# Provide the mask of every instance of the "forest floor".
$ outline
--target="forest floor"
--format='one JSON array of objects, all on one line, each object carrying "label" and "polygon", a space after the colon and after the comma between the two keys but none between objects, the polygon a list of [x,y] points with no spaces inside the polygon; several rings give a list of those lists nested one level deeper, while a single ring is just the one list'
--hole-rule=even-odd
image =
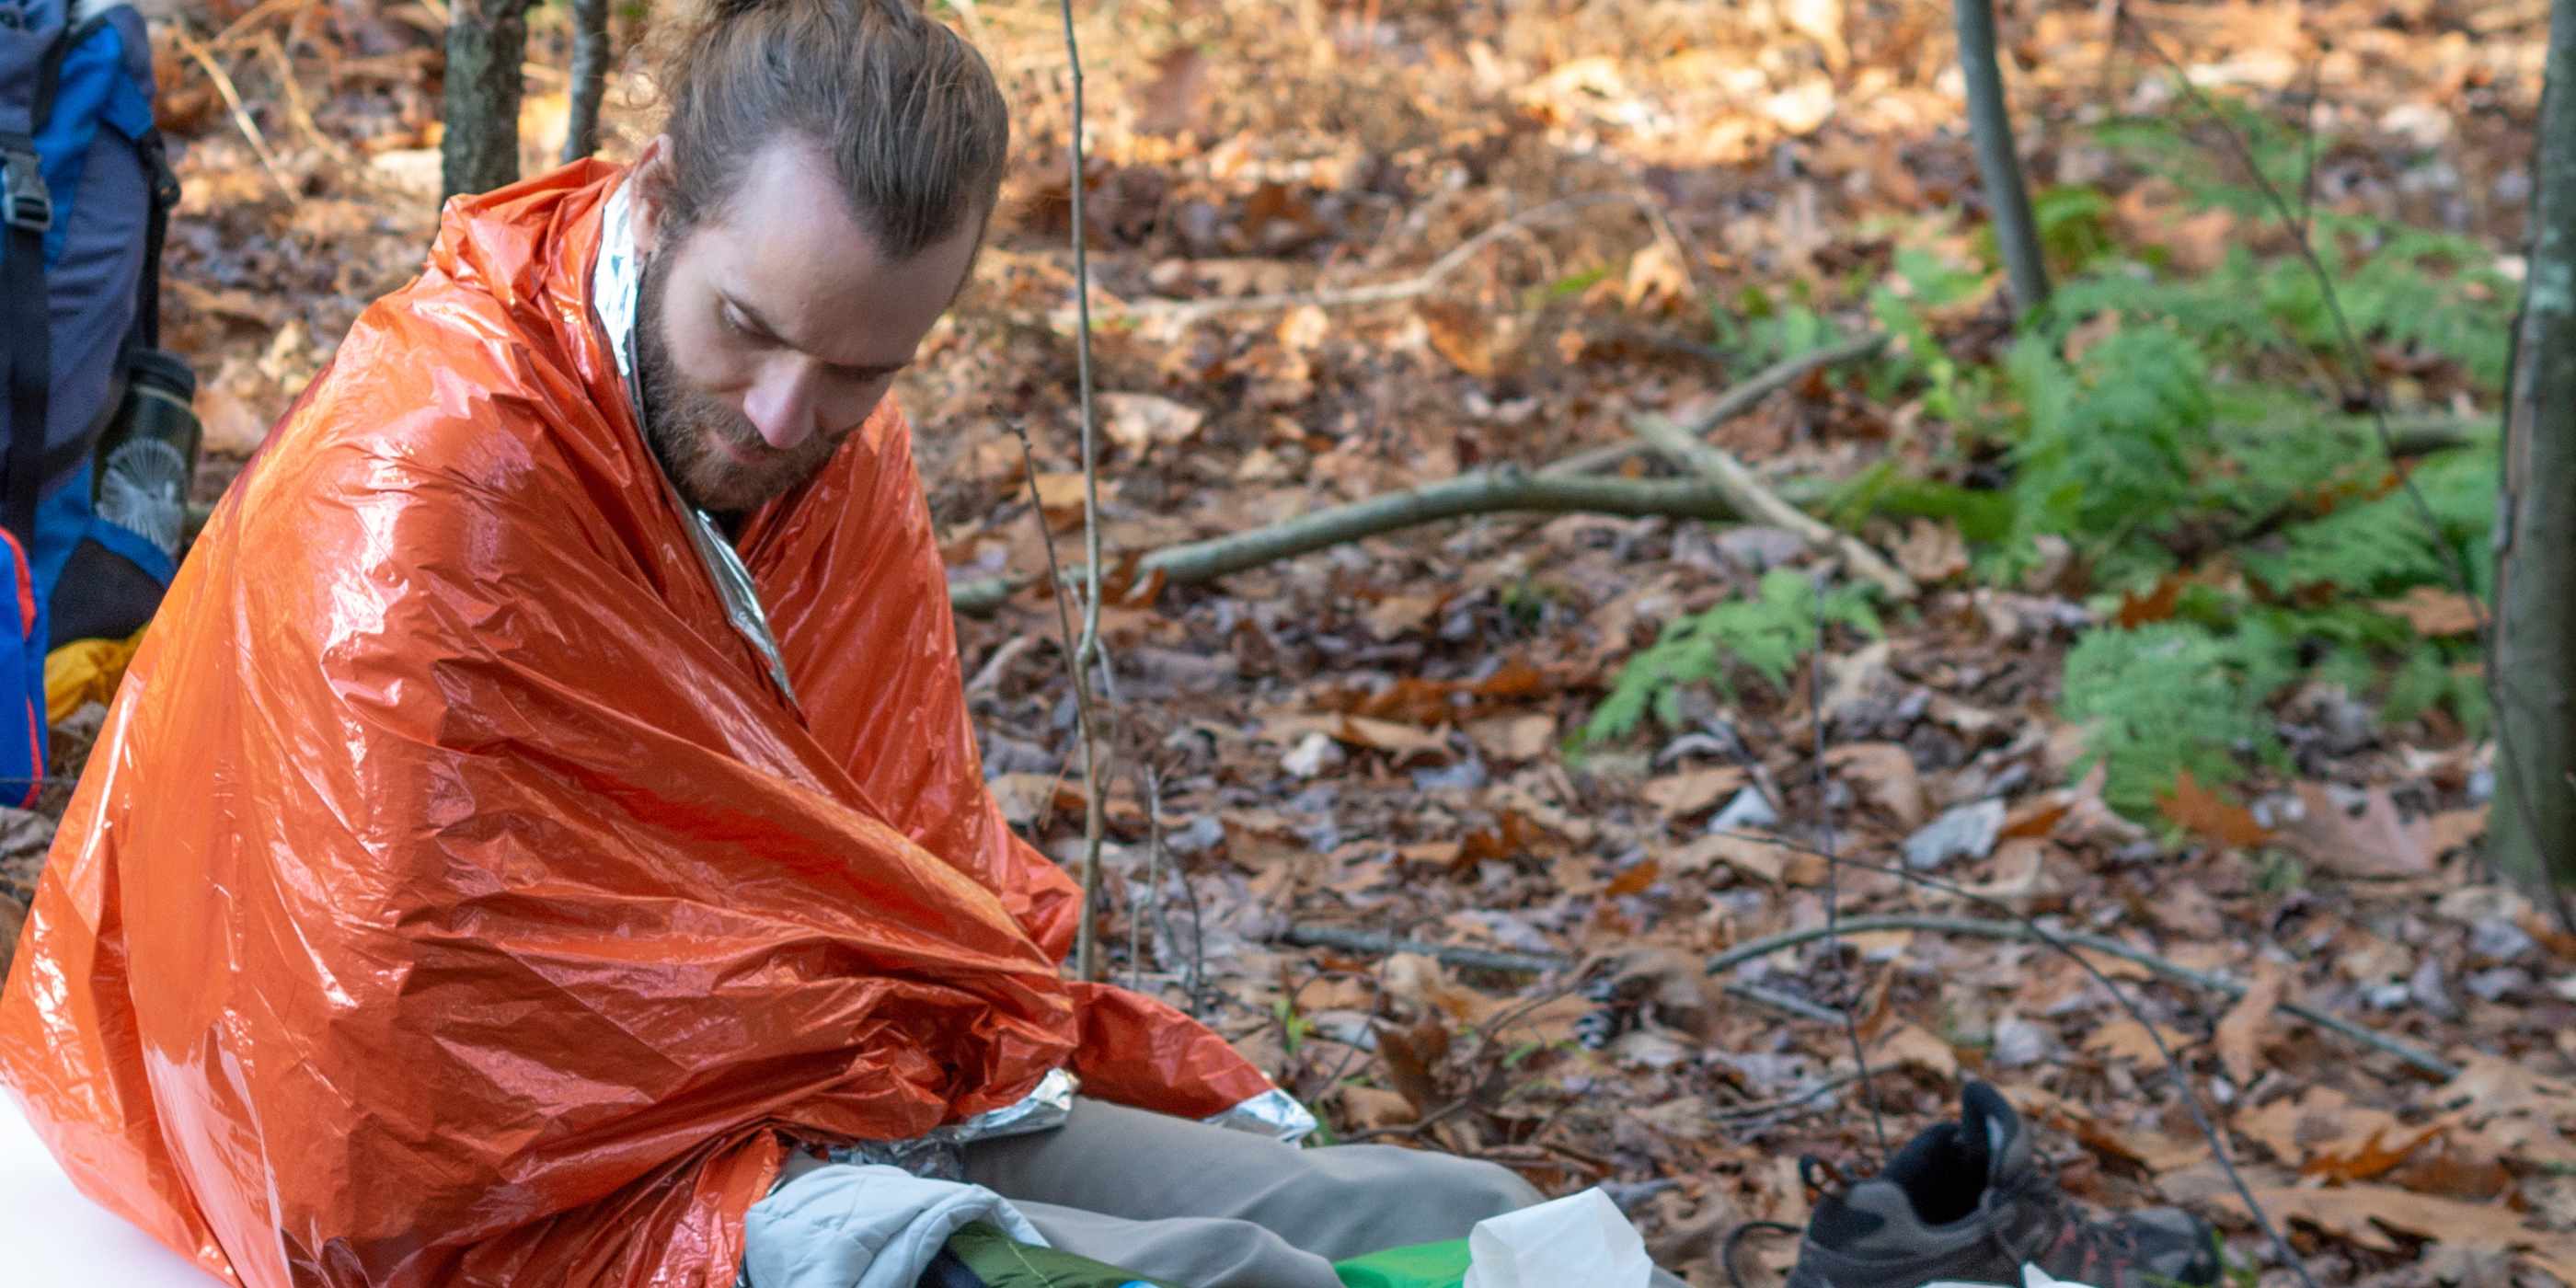
[{"label": "forest floor", "polygon": [[[1585,737],[1622,667],[1674,620],[1759,596],[1766,571],[1836,568],[1781,528],[1666,517],[1494,513],[1341,545],[1186,586],[1123,566],[1103,616],[1117,757],[1106,860],[1110,971],[1197,1011],[1319,1111],[1335,1139],[1400,1140],[1502,1159],[1553,1192],[1606,1184],[1666,1264],[1713,1285],[1723,1236],[1744,1220],[1803,1221],[1802,1153],[1866,1174],[1889,1144],[1954,1111],[1962,1078],[1991,1079],[2026,1113],[2066,1187],[2106,1206],[2180,1201],[2218,1221],[2246,1275],[2285,1283],[2124,997],[2178,1053],[2233,1162],[2321,1283],[2576,1283],[2576,940],[2479,865],[2493,750],[2446,707],[2396,715],[2350,687],[2293,675],[2252,706],[2275,755],[2218,789],[2174,778],[2149,807],[2106,790],[2062,685],[2080,636],[2173,612],[2176,578],[2122,584],[2044,544],[2003,571],[1950,519],[1875,513],[1850,522],[1922,588],[1874,618],[1770,631],[1777,658],[1719,665],[1621,736]],[[2017,415],[2006,386],[1944,400],[1923,364],[1998,370],[2016,325],[1985,226],[1946,6],[1903,0],[1285,3],[1113,0],[1083,7],[1105,545],[1130,556],[1456,476],[1624,442],[1634,415],[1688,419],[1774,358],[1877,326],[1871,291],[1919,292],[1925,262],[1955,279],[1916,313],[1909,380],[1827,364],[1707,435],[1787,493],[1895,470],[1980,488],[2001,468],[1981,418]],[[2032,187],[2094,194],[2082,227],[2188,271],[2281,231],[2149,171],[2105,135],[2116,122],[2161,122],[2211,176],[2237,166],[2146,36],[2205,90],[2303,139],[2302,202],[2467,239],[2511,277],[2519,251],[2548,6],[2537,1],[2351,0],[2289,4],[2027,0],[1998,7]],[[167,336],[200,370],[211,499],[369,301],[414,276],[436,215],[440,13],[429,3],[208,1],[155,42],[187,197],[171,228]],[[1066,140],[1071,84],[1055,7],[991,0],[947,12],[994,60],[1015,105],[1015,159],[980,275],[901,385],[955,584],[1042,571],[1041,522],[1073,553],[1080,523]],[[1070,686],[1049,599],[1025,588],[959,626],[989,776],[1019,826],[1054,855],[1078,854],[1082,812]],[[2241,1000],[2105,955],[1920,927],[1786,947],[1708,979],[1707,955],[1825,922],[1838,917],[2038,918],[2251,985]],[[2388,344],[2374,374],[2411,407],[2492,423],[2495,388],[2468,364]],[[524,120],[530,172],[551,163],[565,111],[561,6],[540,10]],[[1284,940],[1298,926],[1585,962],[1547,976]],[[628,158],[651,117],[630,55],[604,152]],[[2426,587],[2396,611],[2429,634],[2459,636],[2458,595]],[[1719,989],[1720,982],[1855,1012],[1858,1034]],[[1737,1259],[1748,1283],[1778,1282],[1795,1241],[1755,1237]],[[2292,1006],[2347,1020],[2432,1057],[2412,1062],[2292,1015]],[[2176,537],[2184,582],[2217,557]],[[654,21],[640,5],[619,16],[621,45]],[[1036,440],[1035,498],[1014,429]]]}]

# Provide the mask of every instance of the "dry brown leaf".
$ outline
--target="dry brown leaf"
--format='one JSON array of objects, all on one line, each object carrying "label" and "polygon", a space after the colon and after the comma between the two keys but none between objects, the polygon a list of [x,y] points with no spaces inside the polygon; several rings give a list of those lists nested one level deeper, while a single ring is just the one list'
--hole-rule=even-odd
[{"label": "dry brown leaf", "polygon": [[2488,829],[2490,808],[2484,803],[2473,807],[2436,813],[2425,819],[2426,852],[2437,858],[2464,847],[2482,838]]},{"label": "dry brown leaf", "polygon": [[1380,641],[1391,640],[1427,624],[1442,602],[1441,595],[1390,595],[1370,607],[1363,617],[1372,635]]},{"label": "dry brown leaf", "polygon": [[1506,370],[1510,363],[1514,327],[1505,319],[1498,319],[1490,311],[1439,300],[1419,300],[1414,309],[1423,322],[1431,347],[1462,372],[1480,379],[1492,379]]},{"label": "dry brown leaf", "polygon": [[1880,742],[1848,744],[1831,748],[1825,757],[1827,765],[1852,777],[1862,796],[1893,815],[1899,826],[1909,831],[1921,825],[1927,812],[1918,773],[1908,750],[1900,744]]},{"label": "dry brown leaf", "polygon": [[1410,1106],[1417,1118],[1444,1100],[1433,1070],[1448,1050],[1450,1039],[1448,1031],[1435,1017],[1408,1028],[1381,1024],[1377,1035],[1379,1057],[1388,1070],[1388,1081]]},{"label": "dry brown leaf", "polygon": [[[2083,1049],[2114,1059],[2160,1067],[2164,1059],[2148,1029],[2135,1020],[2124,1017],[2105,1022],[2083,1041]],[[2191,1039],[2178,1031],[2158,1025],[2155,1032],[2164,1039],[2168,1049],[2178,1051],[2190,1044]]]},{"label": "dry brown leaf", "polygon": [[1541,714],[1489,718],[1468,723],[1464,730],[1489,759],[1511,762],[1534,760],[1545,756],[1555,745],[1557,723],[1554,716]]},{"label": "dry brown leaf", "polygon": [[1630,308],[1648,311],[1661,311],[1693,296],[1688,270],[1678,257],[1662,242],[1651,242],[1632,256],[1621,290],[1622,301]]},{"label": "dry brown leaf", "polygon": [[2156,1174],[2185,1170],[2213,1156],[2207,1140],[2196,1133],[2178,1135],[2159,1130],[2134,1130],[2122,1128],[2088,1115],[2074,1115],[2071,1127],[2078,1141],[2096,1151],[2132,1161]]},{"label": "dry brown leaf", "polygon": [[2168,820],[2199,835],[2229,846],[2247,847],[2265,844],[2273,834],[2257,822],[2249,810],[2201,787],[2187,770],[2179,771],[2173,792],[2157,796],[2159,808]]},{"label": "dry brown leaf", "polygon": [[1963,886],[1967,893],[1982,899],[2000,901],[2025,911],[2032,904],[2064,894],[2063,884],[2050,871],[2050,860],[2062,856],[2064,851],[2050,840],[2024,837],[2002,842],[1993,857],[1993,879]]},{"label": "dry brown leaf", "polygon": [[1954,524],[1918,518],[1909,523],[1904,537],[1892,546],[1892,553],[1903,570],[1923,585],[1939,584],[1968,570],[1969,559],[1965,540]]},{"label": "dry brown leaf", "polygon": [[2251,1086],[2261,1068],[2261,1050],[2272,1024],[2273,1014],[2282,997],[2285,986],[2284,971],[2275,961],[2258,959],[2248,991],[2232,1006],[2216,1027],[2215,1044],[2218,1057],[2234,1083],[2240,1088]]},{"label": "dry brown leaf", "polygon": [[1400,1126],[1418,1121],[1420,1117],[1406,1097],[1395,1091],[1344,1083],[1336,1091],[1341,1112],[1339,1117],[1342,1128],[1362,1130]]},{"label": "dry brown leaf", "polygon": [[1781,879],[1791,852],[1784,847],[1741,836],[1720,833],[1705,835],[1694,840],[1670,857],[1670,863],[1676,872],[1700,872],[1720,862],[1763,881],[1776,882]]},{"label": "dry brown leaf", "polygon": [[1155,75],[1137,88],[1132,96],[1136,113],[1133,129],[1141,135],[1175,135],[1204,128],[1212,88],[1207,56],[1195,45],[1182,45],[1154,60]]},{"label": "dry brown leaf", "polygon": [[1880,1065],[1911,1065],[1945,1079],[1956,1077],[1958,1062],[1955,1050],[1946,1042],[1915,1024],[1901,1022],[1891,1026],[1873,1047],[1872,1063]]},{"label": "dry brown leaf", "polygon": [[2301,817],[2282,829],[2279,838],[2318,866],[2348,877],[2370,878],[2422,876],[2435,870],[2429,830],[2422,821],[2401,821],[2389,792],[2384,787],[2371,789],[2359,814],[2348,814],[2321,784],[2300,781],[2295,790],[2303,808]]},{"label": "dry brown leaf", "polygon": [[[1079,472],[1040,472],[1034,479],[1037,500],[1049,525],[1059,527],[1080,523],[1085,501],[1084,475]],[[1101,502],[1105,506],[1114,499],[1119,489],[1118,480],[1103,479],[1098,483]]]},{"label": "dry brown leaf", "polygon": [[1155,394],[1125,392],[1101,392],[1095,398],[1102,428],[1114,442],[1141,459],[1157,444],[1179,444],[1195,435],[1205,420],[1205,412]]},{"label": "dry brown leaf", "polygon": [[[2491,1247],[2535,1247],[2551,1236],[2529,1227],[2504,1204],[2470,1202],[2414,1193],[2388,1186],[2366,1185],[2335,1188],[2255,1188],[2254,1199],[2277,1220],[2297,1220],[2359,1246],[2388,1253],[2401,1248],[2385,1231],[2446,1243]],[[2243,1203],[2227,1193],[2217,1199],[2241,1212]]]},{"label": "dry brown leaf", "polygon": [[202,450],[218,456],[247,457],[259,448],[269,429],[269,421],[219,381],[200,386],[194,399],[193,408],[202,428],[201,439]]},{"label": "dry brown leaf", "polygon": [[1647,781],[1641,789],[1641,796],[1668,820],[1708,810],[1739,789],[1748,778],[1747,770],[1736,766],[1722,766],[1686,772]]},{"label": "dry brown leaf", "polygon": [[2373,606],[2380,611],[2403,619],[2421,635],[2434,638],[2463,636],[2476,633],[2480,619],[2479,605],[2458,592],[2431,586],[2418,586],[2400,598],[2375,602]]},{"label": "dry brown leaf", "polygon": [[2122,629],[2133,629],[2140,626],[2170,619],[2174,614],[2181,591],[2192,580],[2186,573],[2167,573],[2144,596],[2125,591],[2114,619]]}]

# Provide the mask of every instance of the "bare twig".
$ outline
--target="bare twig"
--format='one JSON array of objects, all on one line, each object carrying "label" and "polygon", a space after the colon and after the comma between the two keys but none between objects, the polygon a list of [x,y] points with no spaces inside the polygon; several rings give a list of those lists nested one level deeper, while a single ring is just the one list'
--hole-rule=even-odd
[{"label": "bare twig", "polygon": [[[1827,733],[1821,694],[1825,624],[1821,613],[1815,621],[1814,644],[1808,668],[1807,698],[1811,723],[1813,779],[1818,803],[1820,836],[1827,863],[1826,912],[1829,933],[1839,928],[1840,862],[1835,836],[1833,808],[1826,767]],[[1875,1084],[1867,1080],[1870,1067],[1855,1008],[1845,997],[1844,964],[1838,947],[1831,956],[1835,1005],[1860,1075],[1882,1164],[1890,1154],[1884,1119]]]},{"label": "bare twig", "polygon": [[262,2],[243,12],[204,43],[210,51],[221,52],[250,39],[261,25],[280,14],[312,8],[320,0],[262,0]]},{"label": "bare twig", "polygon": [[[1083,630],[1072,658],[1078,701],[1089,707],[1088,677],[1091,666],[1101,656],[1099,634],[1101,557],[1094,399],[1084,197],[1084,78],[1070,0],[1059,0],[1071,83],[1069,138],[1071,244],[1074,256],[1077,321],[1077,360],[1082,470],[1084,477],[1085,594],[1083,604]],[[1097,904],[1104,817],[1102,747],[1097,720],[1088,716],[1081,721],[1084,748],[1086,811],[1080,882],[1083,903],[1078,932],[1076,960],[1077,977],[1087,981],[1099,978],[1099,946],[1097,942]]]},{"label": "bare twig", "polygon": [[[1692,517],[1723,520],[1737,515],[1720,486],[1701,480],[1634,480],[1533,475],[1515,466],[1467,474],[1423,487],[1320,510],[1248,532],[1167,547],[1146,554],[1138,563],[1140,573],[1161,573],[1169,584],[1198,584],[1261,565],[1372,536],[1445,519],[1510,511]],[[960,613],[990,612],[1026,581],[1015,576],[965,581],[952,588],[952,603]]]},{"label": "bare twig", "polygon": [[[1024,427],[1016,420],[1010,423],[1020,443],[1031,488],[1032,515],[1039,527],[1048,564],[1047,585],[1051,588],[1065,655],[1074,686],[1077,721],[1087,769],[1095,763],[1096,736],[1088,676],[1080,661],[1065,585],[1052,532],[1045,519],[1043,507],[1036,504],[1037,472],[1033,448]],[[1086,867],[1078,929],[1077,963],[1081,960],[1080,945],[1087,944],[1096,920],[1093,899],[1096,889],[1096,850],[1086,851],[1094,861]],[[1096,811],[1098,803],[1097,791],[1087,792],[1087,804]]]},{"label": "bare twig", "polygon": [[182,25],[173,25],[172,33],[182,50],[207,73],[227,106],[233,120],[267,173],[282,194],[292,203],[300,204],[300,196],[286,177],[257,124],[249,115],[231,78],[203,43],[197,40]]},{"label": "bare twig", "polygon": [[[1293,945],[1384,955],[1401,952],[1430,956],[1451,967],[1512,973],[1543,974],[1578,964],[1571,958],[1434,944],[1376,932],[1339,927],[1292,925],[1281,934],[1279,941]],[[1722,987],[1732,996],[1814,1022],[1835,1022],[1838,1013],[1786,993],[1736,981],[1725,981]]]},{"label": "bare twig", "polygon": [[[1779,360],[1726,392],[1681,425],[1685,432],[1696,438],[1750,410],[1777,391],[1797,383],[1818,369],[1872,356],[1884,348],[1888,340],[1884,334],[1872,333]],[[1635,439],[1575,454],[1544,466],[1539,473],[1550,476],[1592,473],[1615,466],[1650,449],[1649,443]]]},{"label": "bare twig", "polygon": [[[2050,931],[2019,922],[1919,914],[1900,914],[1843,919],[1836,927],[1816,926],[1747,942],[1711,957],[1707,968],[1714,974],[1782,949],[1830,936],[1848,936],[1896,930],[1912,930],[1998,939],[2054,941],[2136,964],[2167,978],[2236,999],[2244,995],[2249,986],[2231,977],[2194,970],[2108,937],[2073,931]],[[2456,1077],[2462,1070],[2432,1053],[2296,1001],[2283,1000],[2278,1009],[2394,1057],[2426,1073],[2445,1079]],[[1764,836],[1757,839],[1780,845],[1777,837]]]},{"label": "bare twig", "polygon": [[338,162],[347,163],[354,159],[347,147],[320,129],[306,101],[289,55],[274,33],[262,32],[256,41],[261,53],[267,58],[279,80],[290,118],[309,142]]},{"label": "bare twig", "polygon": [[[1581,477],[1649,449],[1644,441],[1634,440],[1567,456],[1534,472],[1513,465],[1477,471],[1416,488],[1323,509],[1250,531],[1165,547],[1142,556],[1139,572],[1160,573],[1169,584],[1197,584],[1320,549],[1431,522],[1492,513],[1599,513],[1632,517],[1661,516],[1722,520],[1741,517],[1726,486],[1713,480],[1631,480]],[[1870,335],[1780,361],[1724,394],[1686,423],[1694,437],[1758,405],[1765,398],[1819,368],[1869,356],[1886,344],[1884,335]],[[972,614],[993,612],[1029,579],[1009,576],[961,582],[950,590],[955,611]]]},{"label": "bare twig", "polygon": [[1483,230],[1448,251],[1422,272],[1398,281],[1356,287],[1184,301],[1152,300],[1131,302],[1119,308],[1117,317],[1165,318],[1184,323],[1226,313],[1276,311],[1311,306],[1330,308],[1400,302],[1424,296],[1485,248],[1532,225],[1584,208],[1607,203],[1644,204],[1636,193],[1614,192],[1577,195],[1521,212]]},{"label": "bare twig", "polygon": [[[963,691],[970,696],[995,686],[1009,665],[1036,643],[1038,637],[1029,635],[1015,635],[999,646],[977,672],[963,687]],[[1040,521],[1043,528],[1043,516]]]},{"label": "bare twig", "polygon": [[1631,427],[1674,463],[1696,471],[1718,485],[1737,513],[1796,533],[1812,547],[1840,555],[1855,573],[1871,581],[1899,602],[1912,602],[1920,593],[1912,579],[1859,539],[1841,533],[1788,504],[1756,479],[1748,469],[1730,453],[1705,443],[1660,416],[1642,415],[1631,419]]},{"label": "bare twig", "polygon": [[[1713,956],[1706,965],[1713,975],[1782,949],[1830,937],[1845,937],[1894,930],[1913,930],[2005,940],[2054,941],[2135,964],[2171,980],[2237,1000],[2249,987],[2233,977],[2195,970],[2108,937],[2077,931],[2052,931],[2013,921],[1919,914],[1842,918],[1835,927],[1817,926],[1750,941]],[[1287,944],[1375,953],[1410,952],[1433,956],[1449,966],[1536,975],[1574,965],[1573,958],[1438,945],[1347,928],[1292,925],[1280,937]],[[2391,1056],[2420,1071],[2445,1080],[2458,1076],[2460,1068],[2421,1048],[2286,998],[2278,1009]],[[1748,838],[1804,850],[1776,836],[1745,834]],[[1816,1007],[1812,1018],[1835,1022],[1836,1013]],[[1735,994],[1771,1005],[1771,999]]]}]

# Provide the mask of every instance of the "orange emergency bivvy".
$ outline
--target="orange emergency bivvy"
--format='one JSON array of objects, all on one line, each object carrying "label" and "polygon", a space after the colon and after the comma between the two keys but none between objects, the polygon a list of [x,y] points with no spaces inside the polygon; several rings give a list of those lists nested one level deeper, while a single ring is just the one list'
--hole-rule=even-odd
[{"label": "orange emergency bivvy", "polygon": [[727,610],[635,423],[589,298],[604,204],[622,172],[589,162],[449,207],[424,276],[369,308],[225,498],[184,566],[123,685],[54,846],[0,1006],[0,1071],[80,1188],[226,1281],[244,1285],[681,1285],[732,1288],[745,1209],[775,1177],[786,1141],[900,1140],[1019,1100],[1051,1069],[1071,1068],[1091,1096],[1202,1118],[1271,1091],[1267,1079],[1214,1034],[1158,1001],[1059,978],[1079,899],[1062,871],[1011,835],[983,784],[961,692],[946,583],[900,414],[884,406],[811,483],[753,515],[737,541],[783,655],[792,701]]}]

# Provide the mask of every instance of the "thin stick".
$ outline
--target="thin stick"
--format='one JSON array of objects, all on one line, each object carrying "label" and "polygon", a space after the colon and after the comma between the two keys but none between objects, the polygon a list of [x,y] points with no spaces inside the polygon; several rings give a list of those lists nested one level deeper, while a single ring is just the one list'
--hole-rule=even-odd
[{"label": "thin stick", "polygon": [[[2076,931],[2046,931],[2008,921],[1920,914],[1843,918],[1834,927],[1817,926],[1752,940],[1713,956],[1706,965],[1712,975],[1780,950],[1829,937],[1846,937],[1895,930],[1911,930],[2004,940],[2055,941],[2133,963],[2164,977],[2236,1000],[2249,986],[2229,976],[2197,971],[2107,937]],[[1444,946],[1364,931],[1298,924],[1290,926],[1279,938],[1287,944],[1377,953],[1410,952],[1433,956],[1451,966],[1516,973],[1543,973],[1575,964],[1571,957]],[[2427,1074],[2447,1081],[2463,1070],[2428,1051],[2287,998],[2278,1009],[2388,1055]],[[1834,1022],[1835,1013],[1816,1007],[1814,1018]],[[1766,843],[1787,844],[1776,837],[1763,836]]]},{"label": "thin stick", "polygon": [[[1269,294],[1190,301],[1148,300],[1125,304],[1118,316],[1168,318],[1183,323],[1232,312],[1277,311],[1308,306],[1330,308],[1399,302],[1423,296],[1486,247],[1531,225],[1580,209],[1607,203],[1643,204],[1635,193],[1618,192],[1585,194],[1552,202],[1504,219],[1454,247],[1419,274],[1398,281],[1350,288]],[[1080,81],[1077,73],[1075,94],[1079,97]],[[1078,182],[1075,200],[1079,204]]]},{"label": "thin stick", "polygon": [[[1807,693],[1811,723],[1813,781],[1817,795],[1821,843],[1827,860],[1826,914],[1829,934],[1840,925],[1840,859],[1835,837],[1833,808],[1826,767],[1827,723],[1820,696],[1825,624],[1821,613],[1814,622],[1814,645],[1808,669]],[[1883,1113],[1875,1084],[1867,1080],[1870,1068],[1856,1010],[1845,995],[1846,975],[1839,947],[1831,955],[1835,1003],[1857,1067],[1860,1073],[1882,1165],[1890,1153]],[[1821,598],[1821,586],[1812,589]]]},{"label": "thin stick", "polygon": [[1920,594],[1912,579],[1858,539],[1841,533],[1788,504],[1756,479],[1731,453],[1707,444],[1660,416],[1643,415],[1631,418],[1631,426],[1656,449],[1678,465],[1696,471],[1720,487],[1738,513],[1796,533],[1812,547],[1840,555],[1856,574],[1874,583],[1899,602],[1910,602]]},{"label": "thin stick", "polygon": [[291,119],[308,140],[336,161],[346,163],[354,160],[350,150],[320,129],[304,97],[292,62],[283,44],[273,33],[263,32],[256,41],[262,54],[267,57],[279,79]]},{"label": "thin stick", "polygon": [[[1545,513],[1599,513],[1633,517],[1674,516],[1721,520],[1738,516],[1722,487],[1704,480],[1635,480],[1534,475],[1515,467],[1504,467],[1317,511],[1254,530],[1161,548],[1140,558],[1139,572],[1162,574],[1168,584],[1201,584],[1244,570],[1364,538],[1450,518],[1514,511]],[[1001,605],[1027,578],[1005,576],[964,581],[951,588],[952,606],[961,613],[989,612]]]},{"label": "thin stick", "polygon": [[319,0],[264,0],[242,13],[205,43],[211,51],[223,51],[248,38],[256,26],[283,12],[309,8]]},{"label": "thin stick", "polygon": [[[1066,602],[1067,592],[1052,533],[1047,523],[1043,506],[1038,503],[1036,463],[1033,448],[1023,425],[1015,419],[1010,424],[1021,445],[1031,491],[1031,512],[1039,527],[1048,564],[1047,584],[1051,589],[1065,656],[1072,674],[1076,703],[1076,714],[1087,766],[1092,759],[1090,750],[1094,743],[1093,711],[1084,670],[1080,664],[1072,618]],[[1091,898],[1095,888],[1086,880],[1078,928],[1078,942],[1091,934],[1094,920]],[[1096,793],[1089,802],[1096,807]],[[1053,794],[1052,786],[1047,797],[1051,801]]]},{"label": "thin stick", "polygon": [[[2047,931],[2013,922],[1922,914],[1897,914],[1843,919],[1837,927],[1815,927],[1778,934],[1743,944],[1711,957],[1707,968],[1714,974],[1785,948],[1834,935],[1847,936],[1897,930],[1912,930],[1998,939],[2053,940],[2136,964],[2165,977],[2235,999],[2243,997],[2249,986],[2231,977],[2197,971],[2107,937],[2076,931]],[[2458,1076],[2462,1069],[2425,1050],[2300,1003],[2284,999],[2278,1009],[2394,1057],[2426,1073],[2446,1080]]]},{"label": "thin stick", "polygon": [[203,44],[190,35],[183,27],[173,25],[173,35],[185,52],[207,72],[228,107],[231,116],[270,178],[291,204],[300,204],[300,197],[289,182],[256,123],[249,115],[232,80]]},{"label": "thin stick", "polygon": [[[1731,389],[1681,425],[1692,438],[1702,437],[1719,425],[1747,413],[1773,393],[1797,383],[1818,369],[1872,356],[1884,348],[1889,339],[1883,334],[1873,333],[1779,360]],[[1541,475],[1586,474],[1610,468],[1651,449],[1644,440],[1631,440],[1575,454],[1541,468]]]},{"label": "thin stick", "polygon": [[[1139,571],[1161,573],[1169,584],[1197,584],[1320,549],[1444,519],[1505,512],[1610,514],[1631,517],[1687,517],[1716,520],[1741,517],[1723,485],[1703,478],[1673,481],[1581,478],[1650,448],[1641,439],[1570,455],[1533,473],[1515,465],[1476,471],[1432,484],[1315,511],[1254,530],[1165,547],[1142,557]],[[1873,355],[1887,343],[1884,335],[1869,335],[1777,362],[1721,396],[1685,424],[1695,437],[1751,409],[1771,394],[1820,368]],[[1029,579],[1007,576],[958,583],[951,591],[953,609],[970,615],[992,612]]]},{"label": "thin stick", "polygon": [[[1376,932],[1340,927],[1290,925],[1281,935],[1279,941],[1293,945],[1383,955],[1401,952],[1429,956],[1451,967],[1509,973],[1544,974],[1577,964],[1572,958],[1435,944]],[[1835,1023],[1838,1013],[1786,993],[1738,981],[1724,981],[1722,987],[1729,994],[1812,1022]]]},{"label": "thin stick", "polygon": [[[1061,0],[1060,6],[1071,81],[1069,136],[1071,242],[1074,256],[1077,321],[1077,361],[1082,469],[1084,477],[1085,594],[1083,604],[1083,630],[1073,658],[1077,701],[1089,707],[1088,675],[1093,662],[1100,658],[1101,554],[1084,192],[1084,79],[1070,0]],[[1086,808],[1080,883],[1083,902],[1078,932],[1076,962],[1078,979],[1098,980],[1097,903],[1104,821],[1101,746],[1095,719],[1081,720],[1084,753]]]}]

